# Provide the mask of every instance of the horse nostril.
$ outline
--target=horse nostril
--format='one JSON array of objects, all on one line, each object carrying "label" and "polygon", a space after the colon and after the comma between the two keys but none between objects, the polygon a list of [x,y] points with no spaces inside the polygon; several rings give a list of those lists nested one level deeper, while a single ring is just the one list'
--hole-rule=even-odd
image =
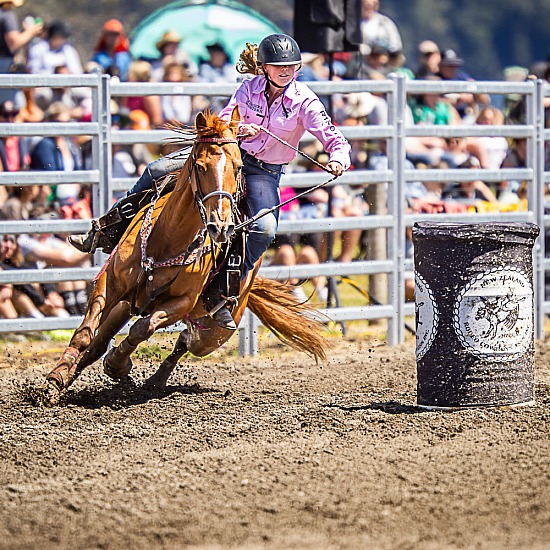
[{"label": "horse nostril", "polygon": [[209,234],[213,239],[217,238],[219,234],[219,230],[217,224],[210,222],[208,223],[207,224],[207,230]]}]

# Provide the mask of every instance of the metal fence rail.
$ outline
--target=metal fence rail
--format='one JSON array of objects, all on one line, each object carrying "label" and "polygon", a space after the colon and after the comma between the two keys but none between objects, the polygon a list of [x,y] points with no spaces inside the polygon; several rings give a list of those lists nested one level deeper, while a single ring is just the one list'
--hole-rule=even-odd
[{"label": "metal fence rail", "polygon": [[[550,222],[550,215],[544,216],[544,187],[550,180],[550,173],[544,172],[545,142],[550,140],[550,131],[544,128],[544,96],[550,96],[550,87],[537,80],[520,83],[496,82],[455,82],[407,81],[402,76],[382,81],[309,82],[310,87],[320,95],[368,92],[384,95],[388,106],[387,125],[342,127],[343,135],[352,140],[386,140],[388,161],[387,170],[356,170],[345,173],[336,183],[355,186],[386,185],[388,206],[386,214],[349,218],[326,218],[322,220],[281,221],[278,233],[307,233],[337,231],[348,229],[386,229],[387,254],[385,259],[355,262],[348,264],[333,262],[317,265],[285,267],[279,266],[262,267],[260,274],[277,279],[386,273],[388,277],[388,304],[359,307],[333,308],[321,311],[336,321],[383,318],[388,320],[388,344],[402,343],[405,336],[405,317],[414,313],[412,304],[405,304],[404,291],[405,272],[412,270],[412,260],[405,258],[405,228],[420,220],[433,220],[449,222],[492,221],[530,221],[538,224],[542,231]],[[230,96],[237,85],[193,83],[129,83],[111,82],[109,77],[100,75],[0,75],[0,88],[57,87],[85,87],[90,89],[93,105],[92,120],[88,123],[56,123],[0,124],[0,136],[90,136],[92,140],[92,167],[78,172],[0,172],[0,185],[20,185],[74,183],[92,183],[94,216],[102,215],[112,205],[113,193],[128,190],[135,182],[131,178],[111,178],[111,149],[114,144],[159,144],[174,134],[167,130],[133,131],[112,129],[110,109],[111,98],[145,95],[183,95]],[[463,215],[405,215],[405,183],[416,181],[455,181],[458,177],[462,181],[482,180],[492,182],[514,179],[528,181],[528,212]],[[405,138],[422,136],[453,137],[493,137],[522,138],[527,140],[526,168],[499,170],[405,170]],[[526,123],[501,126],[407,126],[407,95],[430,93],[516,94],[526,99]],[[106,256],[97,253],[93,267],[74,269],[23,270],[0,272],[0,283],[49,282],[93,279]],[[75,233],[87,230],[89,221],[0,221],[0,234],[43,233]],[[550,302],[544,301],[544,274],[550,267],[550,260],[545,260],[544,239],[539,237],[534,253],[536,328],[537,339],[544,337],[544,315],[550,312]],[[38,320],[26,319],[0,320],[0,332],[78,327],[80,317],[68,319],[49,318]],[[306,189],[325,180],[322,173],[291,173],[283,175],[281,185]],[[258,346],[255,334],[258,322],[248,314],[241,325],[241,353],[254,353]],[[314,137],[306,135],[302,143],[310,142]]]}]

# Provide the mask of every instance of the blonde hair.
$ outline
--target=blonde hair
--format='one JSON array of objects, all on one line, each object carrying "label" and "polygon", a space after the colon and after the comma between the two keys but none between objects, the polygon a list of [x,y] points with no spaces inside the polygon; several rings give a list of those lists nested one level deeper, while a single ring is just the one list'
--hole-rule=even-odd
[{"label": "blonde hair", "polygon": [[248,74],[257,75],[262,74],[262,70],[260,65],[258,64],[257,59],[258,45],[254,43],[246,43],[246,47],[241,53],[238,61],[236,65],[236,70],[241,74]]},{"label": "blonde hair", "polygon": [[148,82],[151,78],[151,73],[152,67],[150,63],[146,61],[142,60],[136,60],[131,63],[128,68],[128,79],[132,78],[133,79],[138,82]]}]

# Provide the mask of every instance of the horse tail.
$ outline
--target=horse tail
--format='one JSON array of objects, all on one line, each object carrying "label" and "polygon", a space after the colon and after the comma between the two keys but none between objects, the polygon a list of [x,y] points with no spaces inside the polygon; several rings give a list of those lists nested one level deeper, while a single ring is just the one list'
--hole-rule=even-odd
[{"label": "horse tail", "polygon": [[260,320],[271,331],[283,342],[298,351],[304,352],[315,359],[317,363],[326,359],[326,351],[329,346],[328,340],[323,336],[324,324],[319,312],[311,306],[304,303],[300,303],[292,293],[292,286],[256,275],[249,295],[247,304],[250,309]]}]

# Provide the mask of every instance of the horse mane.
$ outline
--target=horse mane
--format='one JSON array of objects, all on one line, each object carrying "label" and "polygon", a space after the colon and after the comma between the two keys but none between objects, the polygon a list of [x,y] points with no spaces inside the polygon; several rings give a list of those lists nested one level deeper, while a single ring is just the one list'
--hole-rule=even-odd
[{"label": "horse mane", "polygon": [[199,137],[222,137],[225,131],[230,127],[230,123],[222,119],[216,114],[209,109],[205,109],[202,114],[207,124],[199,128],[176,121],[169,122],[164,126],[168,129],[178,134],[178,136],[167,139],[173,144],[178,145],[185,145],[189,146]]}]

